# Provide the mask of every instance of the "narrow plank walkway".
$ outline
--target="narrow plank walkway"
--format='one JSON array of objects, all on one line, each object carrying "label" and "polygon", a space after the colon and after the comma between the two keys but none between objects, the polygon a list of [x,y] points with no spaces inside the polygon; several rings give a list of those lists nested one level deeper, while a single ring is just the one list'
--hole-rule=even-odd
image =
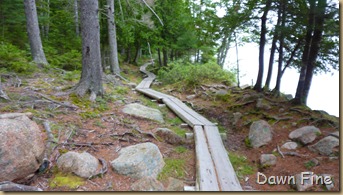
[{"label": "narrow plank walkway", "polygon": [[172,96],[150,89],[151,84],[156,77],[154,74],[146,70],[146,67],[152,63],[147,63],[140,67],[140,71],[144,73],[147,77],[143,79],[141,83],[137,85],[136,90],[150,97],[163,102],[165,104],[183,120],[190,126],[193,128],[196,148],[196,172],[197,176],[196,185],[196,190],[203,191],[243,191],[230,161],[226,150],[219,134],[218,127],[207,119],[190,108],[178,99]]}]

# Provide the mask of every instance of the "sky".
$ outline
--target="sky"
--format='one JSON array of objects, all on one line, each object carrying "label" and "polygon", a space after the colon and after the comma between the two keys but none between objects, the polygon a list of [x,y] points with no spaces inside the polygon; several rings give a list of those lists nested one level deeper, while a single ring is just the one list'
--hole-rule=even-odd
[{"label": "sky", "polygon": [[[323,110],[332,115],[339,116],[339,71],[333,71],[335,72],[324,74],[314,75],[307,102],[307,106],[308,106],[313,110]],[[257,43],[249,43],[239,47],[238,54],[240,69],[240,85],[249,84],[249,85],[254,84],[257,78],[258,66],[258,59],[259,49]],[[299,77],[299,73],[294,69],[287,69],[285,72],[281,82],[281,87],[280,92],[287,94],[291,94],[294,98],[296,90]],[[231,48],[227,56],[227,61],[224,66],[226,70],[227,69],[236,68],[236,53],[235,48]],[[266,76],[268,71],[269,51],[270,46],[266,45],[264,58],[265,60],[264,74],[263,85],[265,82]],[[275,87],[277,71],[277,67],[275,63],[273,70],[273,76],[271,82],[271,88]]]}]

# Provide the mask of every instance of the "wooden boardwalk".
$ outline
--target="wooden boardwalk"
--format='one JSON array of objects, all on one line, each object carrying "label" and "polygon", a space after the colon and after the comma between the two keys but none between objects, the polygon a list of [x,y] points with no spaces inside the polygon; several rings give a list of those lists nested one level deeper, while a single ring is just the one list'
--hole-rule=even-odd
[{"label": "wooden boardwalk", "polygon": [[156,77],[153,73],[147,72],[146,67],[152,63],[147,63],[140,67],[140,71],[148,76],[136,87],[136,90],[150,97],[163,102],[165,104],[176,114],[190,126],[193,127],[196,150],[196,178],[196,190],[203,191],[243,191],[230,161],[226,150],[221,139],[217,126],[190,108],[178,99],[172,96],[150,89],[151,84]]}]

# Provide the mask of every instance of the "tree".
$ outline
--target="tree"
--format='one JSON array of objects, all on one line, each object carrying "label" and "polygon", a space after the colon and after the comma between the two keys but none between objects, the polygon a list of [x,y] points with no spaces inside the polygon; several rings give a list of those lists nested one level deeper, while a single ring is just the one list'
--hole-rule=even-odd
[{"label": "tree", "polygon": [[97,95],[102,95],[104,90],[102,84],[102,68],[101,64],[100,43],[100,29],[98,17],[98,1],[87,1],[84,0],[80,1],[81,23],[82,52],[82,71],[80,80],[78,84],[74,88],[78,96],[83,96],[89,91],[91,94],[90,98],[93,102]]},{"label": "tree", "polygon": [[108,19],[107,17],[108,23],[108,34],[110,50],[110,67],[111,73],[116,74],[120,74],[119,62],[118,58],[118,54],[116,32],[116,27],[114,15],[114,0],[107,0],[108,11],[107,13]]},{"label": "tree", "polygon": [[36,7],[35,0],[24,0],[25,13],[27,26],[27,30],[30,44],[31,54],[34,62],[38,64],[38,66],[47,65],[48,63],[45,56],[43,49],[42,42],[41,40],[39,27],[37,13]]},{"label": "tree", "polygon": [[261,30],[260,37],[259,56],[259,69],[256,83],[254,87],[254,90],[258,91],[262,91],[262,83],[264,68],[264,49],[266,41],[266,35],[267,31],[266,24],[268,12],[269,12],[272,1],[270,0],[266,0],[264,11],[264,12],[261,18]]},{"label": "tree", "polygon": [[320,50],[320,46],[322,39],[324,28],[324,22],[326,17],[325,12],[327,5],[326,0],[309,0],[309,7],[308,20],[307,31],[305,40],[305,44],[302,57],[302,64],[298,84],[295,99],[294,97],[293,103],[298,104],[302,104],[306,105],[307,99],[311,85],[313,75],[316,65],[316,61]]}]

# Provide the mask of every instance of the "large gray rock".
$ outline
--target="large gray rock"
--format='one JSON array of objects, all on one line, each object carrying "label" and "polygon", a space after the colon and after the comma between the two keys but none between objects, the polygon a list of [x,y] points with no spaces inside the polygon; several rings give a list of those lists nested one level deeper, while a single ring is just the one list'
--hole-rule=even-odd
[{"label": "large gray rock", "polygon": [[182,145],[186,143],[186,142],[185,138],[183,138],[178,135],[171,130],[167,128],[158,128],[155,133],[158,137],[162,139],[166,142],[172,145]]},{"label": "large gray rock", "polygon": [[260,158],[260,163],[262,166],[263,167],[276,165],[277,159],[275,155],[271,154],[262,154]]},{"label": "large gray rock", "polygon": [[309,146],[309,149],[313,151],[317,152],[322,155],[329,155],[333,153],[335,148],[339,146],[339,139],[335,137],[331,136],[327,136],[316,143],[316,144]]},{"label": "large gray rock", "polygon": [[317,136],[321,134],[321,131],[317,128],[313,126],[305,126],[303,127],[302,127],[293,131],[289,134],[289,138],[293,140],[299,141],[303,144],[305,145],[310,143],[314,141],[317,137]]},{"label": "large gray rock", "polygon": [[124,107],[122,111],[127,114],[128,114],[144,118],[154,120],[159,122],[164,123],[163,115],[162,114],[159,110],[147,107],[137,103],[132,103],[134,104],[129,104]]},{"label": "large gray rock", "polygon": [[252,148],[258,148],[264,145],[265,145],[272,140],[272,129],[270,125],[265,121],[264,120],[260,120],[252,123],[251,127],[250,125],[249,138]]},{"label": "large gray rock", "polygon": [[168,179],[168,185],[166,189],[166,191],[184,191],[184,185],[183,181],[170,177]]},{"label": "large gray rock", "polygon": [[256,108],[261,109],[267,110],[271,109],[271,107],[263,98],[259,98],[257,101],[256,106]]},{"label": "large gray rock", "polygon": [[130,146],[123,149],[119,152],[119,157],[111,162],[112,168],[120,174],[129,176],[133,178],[138,179],[145,177],[152,176],[150,177],[156,178],[161,171],[165,164],[161,153],[156,145],[152,143],[144,143]]},{"label": "large gray rock", "polygon": [[91,176],[95,175],[99,166],[99,162],[97,158],[86,152],[80,153],[70,151],[60,156],[57,161],[57,165],[60,170],[64,172],[71,172],[79,176],[84,178],[88,178]]},{"label": "large gray rock", "polygon": [[39,128],[37,124],[26,116],[15,117],[17,118],[7,119],[0,119],[0,181],[12,181],[16,179],[20,179],[24,178],[33,173],[38,169],[43,160],[45,145],[43,140],[41,136],[42,133]]},{"label": "large gray rock", "polygon": [[133,191],[164,191],[164,187],[162,183],[157,180],[156,178],[150,177],[145,177],[138,180],[132,184],[131,189]]}]

